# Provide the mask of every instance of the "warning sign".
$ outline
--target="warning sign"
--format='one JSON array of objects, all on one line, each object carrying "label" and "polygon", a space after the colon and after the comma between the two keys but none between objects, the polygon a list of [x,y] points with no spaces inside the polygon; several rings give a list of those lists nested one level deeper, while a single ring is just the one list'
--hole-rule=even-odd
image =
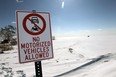
[{"label": "warning sign", "polygon": [[30,62],[35,61],[45,60],[48,59],[53,58],[53,53],[52,38],[51,30],[50,15],[48,12],[39,12],[33,13],[30,11],[18,11],[16,12],[17,24],[17,28],[18,40],[18,44],[19,58],[19,62],[22,63]]}]

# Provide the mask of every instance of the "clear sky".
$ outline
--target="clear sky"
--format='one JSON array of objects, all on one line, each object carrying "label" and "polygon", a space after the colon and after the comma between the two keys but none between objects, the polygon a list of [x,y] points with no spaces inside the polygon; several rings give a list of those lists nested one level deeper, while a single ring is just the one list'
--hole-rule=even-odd
[{"label": "clear sky", "polygon": [[51,23],[53,34],[61,35],[64,34],[71,34],[78,33],[80,31],[86,31],[97,30],[112,29],[116,29],[116,0],[0,0],[0,27],[2,27],[11,24],[11,25],[15,25],[15,11],[18,10],[33,10],[45,12],[50,12],[51,16]]}]

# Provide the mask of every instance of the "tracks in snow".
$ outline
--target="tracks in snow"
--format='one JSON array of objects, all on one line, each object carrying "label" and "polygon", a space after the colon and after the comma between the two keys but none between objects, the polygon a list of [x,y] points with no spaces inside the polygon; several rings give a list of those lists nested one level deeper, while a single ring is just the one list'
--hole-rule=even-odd
[{"label": "tracks in snow", "polygon": [[80,67],[75,68],[71,70],[58,75],[54,76],[55,77],[66,77],[71,76],[76,73],[76,74],[81,73],[82,73],[82,71],[86,70],[84,69],[89,69],[89,67],[93,67],[89,65],[91,65],[95,66],[93,65],[103,60],[105,61],[103,62],[107,62],[107,59],[112,58],[114,58],[115,57],[116,59],[116,54],[107,53],[109,54],[98,56],[100,57],[95,58],[91,61],[79,66]]}]

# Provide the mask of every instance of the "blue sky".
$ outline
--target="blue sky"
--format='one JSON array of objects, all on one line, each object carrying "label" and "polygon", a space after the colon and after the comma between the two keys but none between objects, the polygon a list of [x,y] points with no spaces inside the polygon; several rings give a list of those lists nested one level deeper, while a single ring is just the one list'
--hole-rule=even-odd
[{"label": "blue sky", "polygon": [[116,0],[0,0],[0,27],[2,27],[10,24],[15,26],[15,11],[18,10],[33,10],[46,12],[50,12],[51,16],[51,23],[53,34],[61,35],[64,34],[71,34],[78,33],[80,31],[100,30],[111,29],[115,29],[116,27]]}]

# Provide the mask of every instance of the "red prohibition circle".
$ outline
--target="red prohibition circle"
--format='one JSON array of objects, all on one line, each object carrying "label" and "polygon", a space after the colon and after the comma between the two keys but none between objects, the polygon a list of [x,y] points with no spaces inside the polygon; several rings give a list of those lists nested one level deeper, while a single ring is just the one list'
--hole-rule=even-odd
[{"label": "red prohibition circle", "polygon": [[[23,24],[22,22],[24,30],[31,35],[38,35],[44,32],[44,31],[46,27],[46,21],[45,20],[41,15],[37,14],[29,14],[26,16],[25,17],[23,20]],[[30,20],[30,23],[31,21],[34,25],[35,26],[40,27],[38,25],[33,22],[32,22],[29,17],[32,17],[30,16],[35,16],[39,17],[42,21],[43,22],[43,26],[42,29],[40,28],[38,28],[42,30],[38,31],[39,32],[33,32],[29,30],[28,29],[26,23],[27,20]]]}]

